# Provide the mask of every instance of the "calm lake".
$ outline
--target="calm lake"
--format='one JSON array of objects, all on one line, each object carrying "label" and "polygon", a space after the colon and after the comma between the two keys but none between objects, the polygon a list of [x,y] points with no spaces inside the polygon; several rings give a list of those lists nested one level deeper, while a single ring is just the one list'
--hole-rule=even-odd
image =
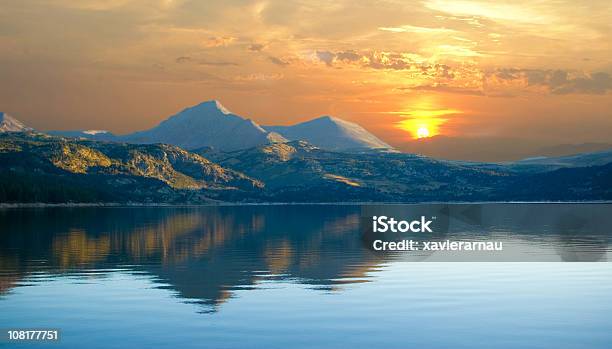
[{"label": "calm lake", "polygon": [[473,255],[373,251],[359,228],[371,207],[331,205],[184,207],[44,208],[0,209],[0,328],[56,328],[62,332],[58,343],[21,343],[10,347],[115,348],[380,348],[611,348],[612,332],[612,204],[485,204],[481,205],[412,205],[407,210],[435,213],[444,228],[439,239],[503,240],[504,253]]}]

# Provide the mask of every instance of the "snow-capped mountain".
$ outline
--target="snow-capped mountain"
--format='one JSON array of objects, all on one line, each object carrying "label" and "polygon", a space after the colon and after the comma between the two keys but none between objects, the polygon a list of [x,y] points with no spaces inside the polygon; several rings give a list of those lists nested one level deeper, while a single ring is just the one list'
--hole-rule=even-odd
[{"label": "snow-capped mountain", "polygon": [[49,134],[67,137],[141,144],[164,143],[178,146],[190,150],[207,147],[219,151],[225,152],[250,148],[261,145],[298,140],[304,140],[318,147],[328,150],[353,152],[376,150],[395,151],[393,148],[357,124],[334,117],[325,116],[292,126],[261,126],[253,121],[234,114],[229,111],[216,100],[210,100],[185,109],[163,121],[154,128],[125,135],[115,135],[109,132],[96,130],[82,131],[50,131]]},{"label": "snow-capped mountain", "polygon": [[24,125],[23,123],[9,115],[3,112],[0,112],[0,132],[21,132],[32,131],[33,129]]},{"label": "snow-capped mountain", "polygon": [[80,130],[78,131],[47,131],[46,133],[51,135],[58,136],[74,138],[83,138],[96,140],[103,141],[120,141],[120,138],[116,135],[115,135],[108,131],[102,130]]},{"label": "snow-capped mountain", "polygon": [[175,145],[187,149],[192,149],[204,147],[210,147],[223,151],[230,151],[248,148],[264,144],[287,141],[283,137],[275,133],[267,131],[252,120],[243,118],[230,112],[217,101],[211,100],[183,110],[164,121],[154,128],[119,137],[122,141],[132,143],[165,143]]},{"label": "snow-capped mountain", "polygon": [[387,144],[357,124],[334,117],[328,116],[323,116],[318,118],[291,126],[264,126],[265,130],[276,132],[289,140],[304,140],[314,145],[324,149],[338,151],[348,151],[373,150],[377,149],[384,150],[393,151],[393,147]]}]

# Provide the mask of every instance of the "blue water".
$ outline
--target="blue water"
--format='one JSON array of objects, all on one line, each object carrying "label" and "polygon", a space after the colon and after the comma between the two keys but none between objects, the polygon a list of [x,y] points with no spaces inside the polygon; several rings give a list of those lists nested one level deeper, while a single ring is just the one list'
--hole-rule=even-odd
[{"label": "blue water", "polygon": [[[61,340],[57,343],[9,344],[13,347],[118,348],[133,347],[216,348],[611,348],[612,339],[612,263],[608,263],[607,233],[597,235],[598,249],[605,251],[598,262],[413,262],[403,254],[374,254],[359,240],[359,206],[273,206],[263,207],[179,208],[93,208],[0,210],[0,328],[60,328]],[[484,223],[478,236],[490,231],[503,232],[516,244],[531,247],[524,252],[530,255],[551,245],[553,250],[565,249],[575,251],[567,232],[553,230],[560,225],[505,220]],[[553,213],[566,208],[543,206],[528,209],[541,211],[540,217],[556,217]],[[489,209],[506,211],[506,218],[525,211],[522,207],[503,206]],[[589,235],[594,228],[583,225],[571,233]],[[525,233],[525,224],[536,228]],[[559,253],[563,261],[569,254]]]}]

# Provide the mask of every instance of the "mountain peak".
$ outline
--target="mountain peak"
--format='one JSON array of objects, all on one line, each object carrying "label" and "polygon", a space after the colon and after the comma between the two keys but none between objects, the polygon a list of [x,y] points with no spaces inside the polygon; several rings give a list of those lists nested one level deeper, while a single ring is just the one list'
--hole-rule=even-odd
[{"label": "mountain peak", "polygon": [[326,115],[298,124],[291,126],[264,126],[266,130],[278,133],[289,140],[305,140],[314,145],[324,149],[338,151],[358,151],[378,149],[383,149],[392,150],[392,147],[379,139],[358,124],[332,116]]},{"label": "mountain peak", "polygon": [[21,132],[30,131],[33,129],[26,126],[21,122],[13,117],[4,112],[0,112],[0,132]]},{"label": "mountain peak", "polygon": [[271,133],[265,130],[254,121],[232,113],[216,100],[209,100],[185,109],[163,121],[157,126],[151,129],[130,134],[122,137],[124,141],[136,143],[163,143],[172,144],[187,149],[195,149],[205,147],[210,147],[223,151],[230,151],[248,148],[264,144],[286,140],[279,135]]},{"label": "mountain peak", "polygon": [[196,110],[217,111],[226,115],[233,114],[224,106],[218,100],[215,99],[202,102],[192,107],[186,109],[189,110]]},{"label": "mountain peak", "polygon": [[341,119],[333,116],[328,115],[324,115],[319,117],[318,117],[309,121],[304,122],[306,123],[311,122],[316,123],[320,122],[331,123],[337,123],[348,122],[346,121]]}]

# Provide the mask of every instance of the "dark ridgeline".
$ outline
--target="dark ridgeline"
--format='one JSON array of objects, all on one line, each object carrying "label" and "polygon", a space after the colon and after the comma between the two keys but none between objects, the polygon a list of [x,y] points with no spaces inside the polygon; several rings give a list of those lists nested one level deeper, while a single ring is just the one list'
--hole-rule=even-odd
[{"label": "dark ridgeline", "polygon": [[133,144],[58,137],[31,132],[0,132],[0,203],[96,203],[100,202],[123,203],[145,203],[196,204],[221,202],[363,202],[500,201],[522,200],[527,201],[612,200],[612,151],[550,160],[495,164],[437,160],[418,155],[381,151],[338,152],[325,150],[303,141],[268,144],[242,150],[222,152],[207,147],[188,151],[176,146],[161,144]]},{"label": "dark ridgeline", "polygon": [[240,173],[220,166],[196,154],[188,152],[176,146],[159,144],[145,145],[93,141],[62,138],[33,133],[2,133],[0,137],[0,193],[0,202],[43,202],[52,203],[75,202],[161,202],[171,203],[194,202],[203,203],[213,201],[219,197],[230,199],[237,197],[257,196],[263,184]]}]

